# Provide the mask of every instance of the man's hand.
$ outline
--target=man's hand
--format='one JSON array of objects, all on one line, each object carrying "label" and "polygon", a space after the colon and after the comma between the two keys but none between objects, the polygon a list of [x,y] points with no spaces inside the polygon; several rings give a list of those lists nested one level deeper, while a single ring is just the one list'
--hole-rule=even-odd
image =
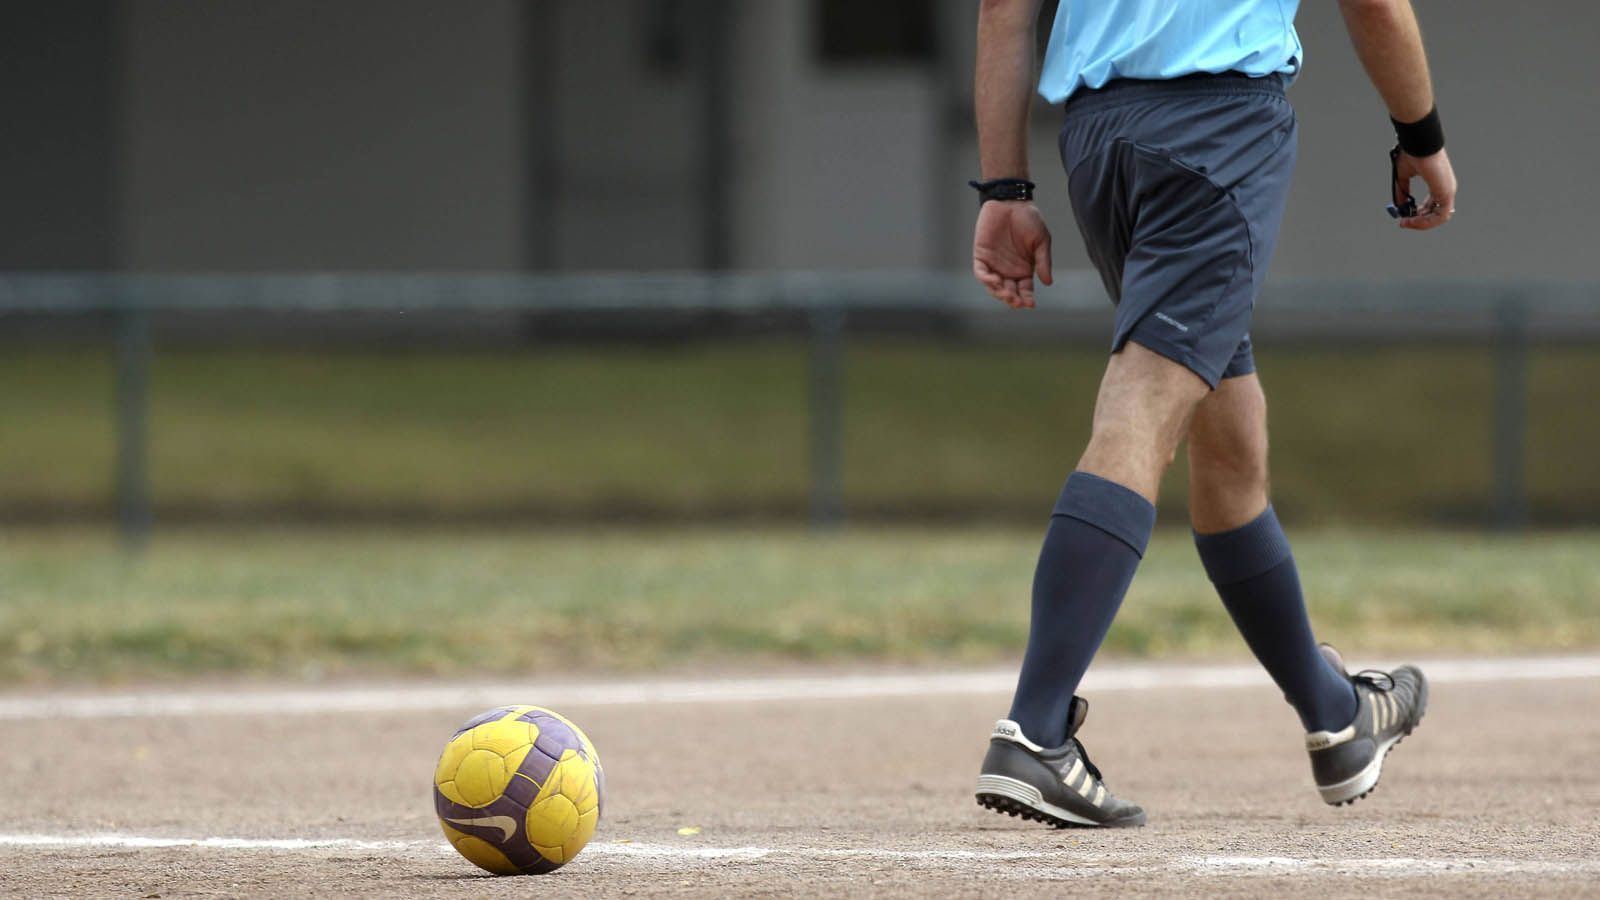
[{"label": "man's hand", "polygon": [[1429,156],[1420,158],[1401,152],[1396,162],[1396,196],[1393,201],[1398,205],[1403,201],[1412,179],[1420,177],[1428,187],[1428,199],[1421,204],[1416,215],[1399,219],[1400,227],[1412,230],[1429,230],[1449,222],[1455,211],[1457,182],[1446,151],[1442,150]]},{"label": "man's hand", "polygon": [[973,253],[973,273],[991,295],[1015,309],[1034,308],[1034,276],[1046,285],[1053,284],[1051,268],[1051,237],[1040,211],[1032,202],[991,200],[980,205],[975,231]]}]

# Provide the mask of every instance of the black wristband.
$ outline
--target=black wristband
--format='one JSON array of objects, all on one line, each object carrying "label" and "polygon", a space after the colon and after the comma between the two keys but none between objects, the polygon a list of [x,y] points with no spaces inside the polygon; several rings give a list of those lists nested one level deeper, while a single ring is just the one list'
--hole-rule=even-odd
[{"label": "black wristband", "polygon": [[1445,140],[1436,105],[1425,117],[1414,123],[1402,123],[1391,118],[1401,149],[1408,155],[1419,158],[1433,155],[1445,147]]},{"label": "black wristband", "polygon": [[1001,178],[984,181],[968,181],[969,186],[977,190],[980,196],[980,204],[991,200],[1008,201],[1032,201],[1035,187],[1034,183],[1025,179],[1015,178]]}]

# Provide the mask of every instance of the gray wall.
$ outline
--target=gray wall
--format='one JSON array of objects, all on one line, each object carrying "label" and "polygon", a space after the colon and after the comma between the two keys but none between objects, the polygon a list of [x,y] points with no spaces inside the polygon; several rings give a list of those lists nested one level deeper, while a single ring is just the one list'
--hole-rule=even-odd
[{"label": "gray wall", "polygon": [[[695,157],[703,142],[697,126],[698,96],[691,35],[661,23],[660,0],[606,0],[581,4],[551,3],[547,22],[558,36],[551,43],[556,63],[546,70],[557,80],[554,93],[559,184],[554,194],[530,197],[529,203],[548,205],[554,233],[548,257],[553,266],[568,269],[675,268],[696,267],[700,253],[699,212]],[[652,62],[652,41],[678,41],[676,64]]]},{"label": "gray wall", "polygon": [[[739,268],[867,268],[929,265],[940,253],[929,238],[938,225],[929,179],[939,143],[933,113],[940,99],[925,67],[824,68],[810,51],[812,19],[808,2],[727,3],[732,20],[729,142],[733,158],[721,177],[731,186],[731,257]],[[552,265],[565,269],[695,268],[705,256],[703,155],[708,141],[701,127],[705,101],[695,0],[666,5],[659,0],[607,0],[581,6],[556,4],[548,15],[560,36],[554,43],[556,149],[560,172],[558,192],[533,196],[529,202],[554,206],[546,212],[555,225],[549,254]],[[651,42],[676,39],[688,57],[671,66],[652,59]]]},{"label": "gray wall", "polygon": [[937,195],[929,189],[939,138],[936,115],[940,100],[935,72],[925,65],[826,65],[812,52],[814,23],[807,2],[748,4],[740,16],[738,68],[748,75],[740,80],[736,131],[739,149],[738,258],[744,267],[864,269],[936,264],[930,236],[936,230]]},{"label": "gray wall", "polygon": [[57,0],[51,3],[10,3],[0,7],[0,107],[7,136],[0,143],[0,269],[107,269],[115,266],[114,204],[117,194],[113,127],[117,33],[113,7],[102,0]]},{"label": "gray wall", "polygon": [[[12,141],[0,168],[2,267],[126,267],[134,270],[692,268],[705,259],[703,85],[695,29],[674,20],[708,8],[705,0],[480,0],[447,4],[433,0],[287,0],[247,4],[200,0],[73,0],[11,7],[8,57],[11,80],[0,90],[25,141]],[[1300,23],[1309,61],[1292,93],[1302,127],[1300,169],[1275,274],[1600,276],[1600,254],[1590,250],[1600,174],[1593,162],[1600,126],[1592,93],[1600,84],[1600,8],[1578,0],[1537,0],[1514,7],[1485,0],[1419,1],[1462,190],[1458,222],[1434,235],[1399,234],[1382,211],[1390,135],[1382,108],[1355,63],[1332,0],[1303,0]],[[744,268],[964,268],[969,246],[975,147],[969,119],[974,3],[939,0],[945,59],[940,65],[837,66],[815,58],[809,0],[732,0],[729,165],[732,264]],[[1057,237],[1058,267],[1084,266],[1054,153],[1055,109],[1037,110],[1033,169]],[[100,24],[120,10],[116,27],[70,28],[74,15]],[[662,36],[678,39],[678,57],[660,55]]]},{"label": "gray wall", "polygon": [[143,270],[362,269],[505,269],[520,265],[523,209],[518,4],[509,0],[446,4],[427,0],[284,0],[245,4],[198,0],[131,2],[125,28],[126,80],[122,87],[124,172],[120,253],[126,268]]}]

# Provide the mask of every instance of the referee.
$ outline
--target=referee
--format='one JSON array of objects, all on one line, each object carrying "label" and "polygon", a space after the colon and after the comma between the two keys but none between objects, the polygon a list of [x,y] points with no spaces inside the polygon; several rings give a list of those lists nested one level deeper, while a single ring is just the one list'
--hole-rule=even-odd
[{"label": "referee", "polygon": [[[1351,803],[1374,789],[1387,752],[1419,723],[1427,703],[1427,682],[1415,666],[1349,675],[1335,650],[1314,640],[1293,558],[1268,497],[1266,403],[1255,369],[1248,327],[1279,233],[1296,154],[1297,122],[1284,90],[1300,73],[1303,54],[1293,23],[1297,0],[1060,0],[1043,65],[1039,93],[1066,108],[1058,142],[1072,208],[1089,255],[1117,308],[1109,360],[1096,400],[1091,437],[1053,508],[1034,578],[1030,635],[1010,713],[995,726],[975,792],[981,806],[1057,826],[1140,826],[1147,818],[1141,806],[1113,795],[1077,737],[1088,707],[1075,690],[1113,619],[1151,536],[1159,482],[1185,438],[1189,455],[1191,521],[1201,561],[1242,636],[1300,718],[1318,791],[1329,804]],[[1035,306],[1034,279],[1051,284],[1050,234],[1035,204],[1026,150],[1038,0],[983,0],[979,16],[975,92],[981,168],[973,273],[995,298],[1018,310]],[[1349,35],[1395,126],[1390,211],[1404,230],[1431,230],[1452,219],[1456,191],[1418,26],[1409,0],[1340,0]],[[1418,177],[1429,191],[1420,206],[1408,191]]]}]

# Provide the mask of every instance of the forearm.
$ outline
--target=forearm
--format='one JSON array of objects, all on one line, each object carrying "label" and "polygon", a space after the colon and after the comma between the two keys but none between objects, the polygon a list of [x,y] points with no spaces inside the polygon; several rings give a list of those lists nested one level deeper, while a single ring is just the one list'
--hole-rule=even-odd
[{"label": "forearm", "polygon": [[1034,30],[1039,0],[982,0],[979,14],[975,84],[974,90],[981,172],[984,179],[1029,177],[1027,145],[1029,108],[1034,87]]},{"label": "forearm", "polygon": [[1341,11],[1359,59],[1394,120],[1405,123],[1415,122],[1425,117],[1434,107],[1434,98],[1426,56],[1416,16],[1409,0],[1340,0]]}]

